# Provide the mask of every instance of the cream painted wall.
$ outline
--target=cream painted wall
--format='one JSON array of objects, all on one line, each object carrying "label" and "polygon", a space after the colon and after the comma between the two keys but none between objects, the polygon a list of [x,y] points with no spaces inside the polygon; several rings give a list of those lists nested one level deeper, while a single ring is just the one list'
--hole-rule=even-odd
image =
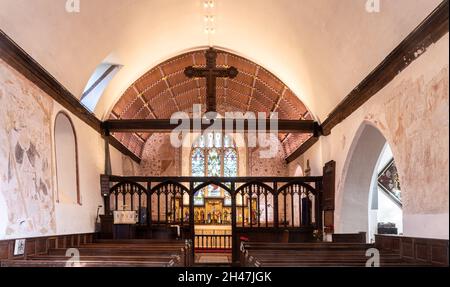
[{"label": "cream painted wall", "polygon": [[[336,232],[346,230],[345,226],[353,222],[342,222],[343,199],[346,188],[344,184],[348,165],[347,161],[351,153],[350,147],[361,124],[367,122],[379,129],[391,147],[399,171],[404,205],[403,225],[404,235],[411,236],[442,238],[449,239],[449,155],[449,118],[448,114],[449,104],[448,82],[449,52],[448,33],[400,74],[390,83],[344,121],[334,128],[329,136],[320,138],[320,142],[302,156],[299,160],[311,159],[311,165],[316,172],[326,161],[336,160],[336,203],[335,220]],[[355,221],[359,217],[355,213]]]},{"label": "cream painted wall", "polygon": [[78,184],[77,180],[78,176],[77,157],[77,151],[76,136],[69,117],[64,113],[58,113],[55,119],[54,132],[55,157],[56,177],[57,178],[55,187],[57,190],[56,196],[57,202],[63,203],[76,204],[78,203]]},{"label": "cream painted wall", "polygon": [[[309,159],[310,176],[321,176],[323,173],[323,166],[325,162],[322,161],[322,141],[320,141],[315,144],[301,156],[295,160],[291,162],[288,166],[290,175],[295,175],[295,170],[297,165],[301,166],[304,172],[307,170],[307,162]],[[327,139],[322,139],[325,140]]]},{"label": "cream painted wall", "polygon": [[[75,204],[59,203],[55,202],[56,234],[66,234],[92,232],[95,230],[95,222],[97,207],[104,204],[100,192],[100,176],[104,171],[104,141],[98,133],[85,123],[55,102],[53,112],[53,120],[58,112],[63,111],[68,113],[74,125],[78,143],[79,179],[79,185],[82,205]],[[110,146],[111,162],[113,175],[122,175],[122,154],[113,147]],[[57,188],[67,188],[62,185]],[[100,209],[102,214],[103,208]]]}]

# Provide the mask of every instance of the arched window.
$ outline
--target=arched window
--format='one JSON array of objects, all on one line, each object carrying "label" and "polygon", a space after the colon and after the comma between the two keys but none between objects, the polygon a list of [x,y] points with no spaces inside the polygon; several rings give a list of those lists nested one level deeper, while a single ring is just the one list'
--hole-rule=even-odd
[{"label": "arched window", "polygon": [[116,73],[120,70],[121,66],[116,64],[106,63],[101,63],[96,69],[89,80],[81,97],[80,101],[89,111],[94,112],[96,106],[101,96]]},{"label": "arched window", "polygon": [[81,199],[79,189],[78,160],[77,141],[74,127],[72,122],[68,115],[63,112],[59,112],[55,119],[55,125],[54,129],[55,139],[56,163],[57,183],[57,201],[62,203],[81,204]]},{"label": "arched window", "polygon": [[[191,155],[191,176],[205,176],[218,177],[222,176],[227,177],[236,177],[238,174],[238,155],[235,143],[230,135],[224,135],[219,132],[212,132],[199,136],[193,145]],[[205,196],[208,197],[224,197],[225,205],[231,204],[231,198],[228,192],[221,191],[219,187],[210,185],[206,188],[198,191],[194,196],[194,205],[203,205]]]}]

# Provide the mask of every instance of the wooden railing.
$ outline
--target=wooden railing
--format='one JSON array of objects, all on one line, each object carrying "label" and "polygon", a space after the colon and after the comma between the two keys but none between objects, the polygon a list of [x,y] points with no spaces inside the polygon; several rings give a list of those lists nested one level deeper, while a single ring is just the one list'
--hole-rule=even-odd
[{"label": "wooden railing", "polygon": [[231,234],[217,235],[203,234],[205,235],[200,234],[196,234],[195,237],[195,245],[194,243],[195,248],[200,249],[231,249],[232,247],[232,236]]},{"label": "wooden railing", "polygon": [[232,203],[231,210],[232,226],[242,228],[276,228],[321,227],[321,199],[322,177],[191,177],[135,177],[101,176],[102,193],[105,203],[105,213],[109,214],[114,210],[137,210],[140,225],[171,225],[194,226],[194,208],[194,196],[198,191],[211,185],[218,186],[229,194]]},{"label": "wooden railing", "polygon": [[166,229],[175,225],[180,227],[181,233],[181,238],[195,240],[200,244],[205,240],[218,240],[219,236],[195,236],[195,213],[194,196],[201,190],[211,185],[218,187],[225,191],[231,200],[231,204],[228,208],[231,213],[231,239],[227,238],[226,245],[231,244],[233,251],[233,261],[237,260],[240,238],[263,241],[277,240],[288,234],[289,240],[300,241],[312,240],[313,230],[322,228],[322,177],[131,177],[109,176],[102,175],[101,179],[102,195],[104,199],[105,214],[109,215],[115,210],[136,210],[139,217],[138,225],[139,233],[146,238],[152,238],[161,233],[161,229]]}]

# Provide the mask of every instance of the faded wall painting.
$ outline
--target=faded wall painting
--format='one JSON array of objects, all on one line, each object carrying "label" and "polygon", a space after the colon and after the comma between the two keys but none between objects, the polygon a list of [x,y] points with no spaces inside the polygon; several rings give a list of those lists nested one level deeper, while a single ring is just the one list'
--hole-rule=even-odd
[{"label": "faded wall painting", "polygon": [[8,220],[5,234],[0,234],[1,237],[18,237],[47,235],[55,232],[56,228],[54,212],[53,189],[52,185],[51,118],[53,101],[43,92],[0,59],[0,192],[4,197],[8,211]]},{"label": "faded wall painting", "polygon": [[170,140],[170,134],[155,133],[150,136],[145,145],[142,154],[142,161],[139,168],[139,174],[143,176],[178,176],[181,170],[180,161],[180,154],[181,150],[172,146]]},{"label": "faded wall painting", "polygon": [[273,148],[275,145],[278,149],[275,156],[270,158],[265,158],[261,156],[261,151],[267,151],[269,147],[263,147],[259,146],[255,147],[248,147],[249,161],[249,170],[248,174],[251,176],[288,176],[288,169],[287,164],[285,160],[285,152],[282,145],[278,139],[271,139],[270,144]]}]

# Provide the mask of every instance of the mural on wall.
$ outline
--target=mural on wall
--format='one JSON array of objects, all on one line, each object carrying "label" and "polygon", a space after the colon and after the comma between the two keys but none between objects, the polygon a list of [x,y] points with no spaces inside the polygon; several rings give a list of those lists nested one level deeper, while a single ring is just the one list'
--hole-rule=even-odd
[{"label": "mural on wall", "polygon": [[180,163],[180,149],[172,146],[170,142],[170,134],[155,133],[146,141],[142,155],[142,161],[140,165],[138,173],[142,176],[176,176],[180,175],[181,168]]},{"label": "mural on wall", "polygon": [[285,152],[282,145],[278,140],[273,138],[270,144],[272,146],[278,146],[278,151],[275,157],[271,158],[261,158],[260,153],[261,150],[267,150],[267,147],[262,147],[258,146],[253,148],[248,148],[249,160],[249,170],[248,174],[251,176],[288,176],[288,169],[287,164],[285,160]]},{"label": "mural on wall", "polygon": [[53,101],[44,93],[1,60],[0,63],[0,122],[0,191],[5,199],[8,210],[8,220],[5,237],[46,235],[55,232],[56,228],[54,212],[53,189],[52,185],[51,118]]},{"label": "mural on wall", "polygon": [[136,170],[135,165],[132,159],[125,155],[122,155],[122,163],[123,175],[126,176],[135,176],[136,174]]}]

